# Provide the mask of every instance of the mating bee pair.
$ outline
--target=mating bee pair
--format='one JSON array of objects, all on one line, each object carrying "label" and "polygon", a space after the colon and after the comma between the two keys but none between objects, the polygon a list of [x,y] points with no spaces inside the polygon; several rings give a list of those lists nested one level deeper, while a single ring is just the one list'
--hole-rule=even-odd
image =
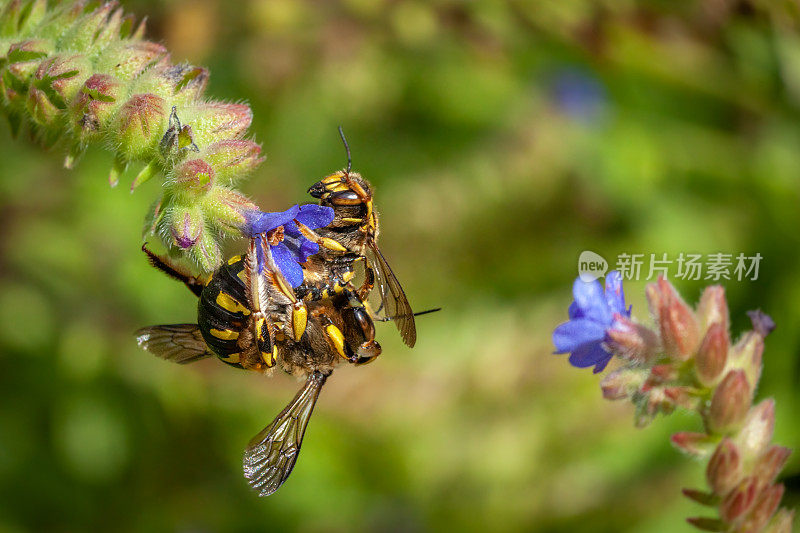
[{"label": "mating bee pair", "polygon": [[[275,234],[259,234],[252,237],[247,253],[232,258],[205,280],[191,275],[143,247],[152,265],[184,283],[199,299],[197,324],[178,324],[146,327],[136,332],[139,346],[162,358],[183,364],[214,355],[230,366],[251,370],[266,371],[278,365],[288,373],[306,376],[306,382],[289,405],[267,427],[251,440],[244,453],[244,473],[250,484],[262,497],[274,493],[288,477],[296,461],[306,427],[321,389],[334,367],[342,360],[358,365],[372,362],[382,351],[375,337],[374,319],[394,321],[407,345],[413,348],[416,338],[414,315],[401,286],[377,246],[378,216],[374,208],[371,185],[357,173],[351,172],[349,148],[347,169],[325,177],[310,188],[309,193],[319,200],[320,205],[332,208],[334,216],[329,224],[314,231],[294,220],[304,238],[319,245],[319,250],[303,264],[303,283],[294,289],[286,279],[269,249]],[[371,311],[367,299],[376,284],[381,296],[382,319]],[[364,281],[358,288],[353,285],[358,263],[363,264]]]}]

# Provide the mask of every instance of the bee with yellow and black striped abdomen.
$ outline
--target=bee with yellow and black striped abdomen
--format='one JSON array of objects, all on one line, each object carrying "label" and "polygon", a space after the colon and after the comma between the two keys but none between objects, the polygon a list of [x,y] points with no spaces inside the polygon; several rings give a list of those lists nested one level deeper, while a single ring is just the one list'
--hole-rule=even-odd
[{"label": "bee with yellow and black striped abdomen", "polygon": [[[214,356],[229,365],[245,369],[266,372],[277,366],[290,374],[306,376],[305,384],[292,401],[271,424],[255,437],[246,448],[243,461],[245,475],[251,485],[263,496],[271,494],[287,479],[296,461],[305,430],[321,388],[336,365],[343,360],[356,364],[365,364],[381,354],[371,317],[355,293],[344,291],[331,298],[305,302],[297,297],[273,259],[265,235],[251,239],[249,252],[233,257],[206,280],[194,277],[143,247],[154,266],[186,284],[198,298],[198,323],[152,326],[139,330],[136,335],[140,346],[162,358],[183,364]],[[262,265],[259,260],[259,246],[264,257]]]},{"label": "bee with yellow and black striped abdomen", "polygon": [[354,277],[354,264],[364,260],[364,283],[356,290],[359,300],[366,301],[374,285],[378,285],[383,313],[386,318],[395,322],[403,340],[410,348],[416,343],[416,330],[414,314],[402,287],[377,245],[379,230],[379,217],[374,207],[372,187],[360,174],[351,171],[351,161],[349,148],[340,127],[340,133],[347,152],[348,163],[346,169],[331,174],[310,187],[308,192],[319,201],[320,205],[332,208],[335,215],[331,223],[314,231],[301,227],[304,236],[320,245],[320,253],[311,257],[307,265],[306,284],[297,290],[302,297],[310,300],[328,297],[350,285]]}]

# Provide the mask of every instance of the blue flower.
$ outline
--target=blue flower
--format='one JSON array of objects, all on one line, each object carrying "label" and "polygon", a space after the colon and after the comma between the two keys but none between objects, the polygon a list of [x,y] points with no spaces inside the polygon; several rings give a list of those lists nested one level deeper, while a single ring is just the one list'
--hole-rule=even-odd
[{"label": "blue flower", "polygon": [[[311,204],[301,206],[295,205],[282,212],[273,212],[251,211],[245,213],[246,222],[242,230],[248,238],[266,232],[273,258],[286,279],[294,288],[303,283],[303,272],[300,264],[306,262],[309,256],[319,252],[319,246],[305,238],[299,231],[296,221],[312,229],[324,227],[331,223],[334,217],[333,208]],[[265,265],[260,240],[257,244],[258,261],[260,272]]]},{"label": "blue flower", "polygon": [[569,321],[558,326],[553,333],[553,342],[557,350],[556,354],[570,353],[569,361],[574,367],[583,368],[594,366],[594,374],[602,371],[614,355],[605,348],[608,330],[614,328],[618,317],[630,318],[631,312],[630,307],[626,310],[621,275],[616,271],[607,273],[605,291],[598,280],[586,283],[579,278],[575,280],[573,287],[574,302],[570,305],[568,313]]}]

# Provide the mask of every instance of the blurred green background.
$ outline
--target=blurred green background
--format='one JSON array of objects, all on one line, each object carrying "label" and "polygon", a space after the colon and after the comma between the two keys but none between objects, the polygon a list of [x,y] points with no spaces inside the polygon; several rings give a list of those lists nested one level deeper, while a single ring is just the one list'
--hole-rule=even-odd
[{"label": "blurred green background", "polygon": [[[131,332],[146,324],[193,321],[196,299],[183,287],[148,267],[139,249],[142,219],[159,186],[153,180],[131,197],[125,184],[110,190],[106,178],[112,156],[95,146],[73,171],[61,169],[62,153],[48,153],[0,128],[0,531],[415,531],[432,530],[689,532],[683,520],[704,510],[680,496],[681,486],[703,486],[702,466],[679,455],[667,441],[672,431],[700,428],[699,420],[679,413],[642,430],[633,429],[631,405],[602,400],[598,377],[551,354],[550,332],[566,315],[578,254],[588,248],[613,261],[618,253],[761,253],[759,280],[726,282],[735,334],[750,326],[744,311],[761,306],[779,325],[767,342],[763,379],[756,396],[777,398],[777,442],[800,447],[800,275],[800,12],[793,1],[463,1],[129,0],[128,11],[150,17],[150,36],[167,44],[176,62],[185,59],[211,68],[210,95],[250,103],[256,114],[252,129],[268,158],[243,188],[266,210],[306,201],[307,186],[346,163],[335,126],[345,127],[356,168],[374,183],[382,218],[382,245],[416,310],[441,305],[443,312],[418,319],[419,344],[407,350],[391,325],[378,326],[385,354],[371,366],[340,368],[324,389],[291,480],[273,497],[257,499],[241,476],[241,449],[291,399],[299,384],[287,375],[267,379],[207,360],[187,368],[168,364],[138,349]],[[785,472],[786,505],[800,506],[800,454],[795,454]],[[647,319],[643,280],[625,285],[636,316]],[[675,282],[690,303],[696,301],[705,282]]]}]

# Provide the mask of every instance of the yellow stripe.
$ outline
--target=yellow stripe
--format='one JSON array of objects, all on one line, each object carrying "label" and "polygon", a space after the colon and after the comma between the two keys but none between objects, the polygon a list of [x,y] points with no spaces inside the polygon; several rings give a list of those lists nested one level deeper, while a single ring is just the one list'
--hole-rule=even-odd
[{"label": "yellow stripe", "polygon": [[219,330],[212,328],[208,331],[213,336],[223,340],[233,340],[239,338],[239,333],[235,331],[231,330]]},{"label": "yellow stripe", "polygon": [[352,280],[355,276],[355,271],[347,271],[349,272],[345,272],[342,276],[344,283],[346,283]]},{"label": "yellow stripe", "polygon": [[340,329],[334,325],[331,324],[326,327],[326,332],[329,338],[337,352],[341,357],[346,358],[344,350],[344,337]]},{"label": "yellow stripe", "polygon": [[229,354],[225,356],[221,356],[219,357],[220,359],[230,363],[239,363],[240,361],[240,357],[241,353],[237,352],[235,353]]},{"label": "yellow stripe", "polygon": [[235,299],[226,293],[221,292],[217,295],[216,302],[217,304],[224,309],[232,313],[242,313],[245,315],[250,315],[250,310],[245,307],[239,302]]},{"label": "yellow stripe", "polygon": [[354,223],[360,223],[364,220],[360,218],[354,218],[349,217],[345,218],[341,218],[341,222],[356,224]]},{"label": "yellow stripe", "polygon": [[227,265],[232,265],[242,260],[242,255],[238,255],[230,258],[227,263],[229,264]]}]

